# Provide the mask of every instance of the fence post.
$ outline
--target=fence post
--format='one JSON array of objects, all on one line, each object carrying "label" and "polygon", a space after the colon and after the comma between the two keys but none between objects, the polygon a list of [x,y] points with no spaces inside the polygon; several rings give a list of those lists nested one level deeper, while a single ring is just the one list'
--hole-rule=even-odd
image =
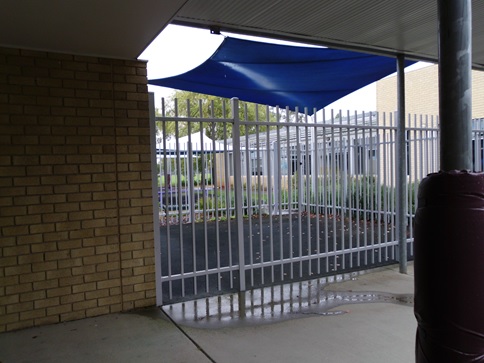
[{"label": "fence post", "polygon": [[[280,182],[281,178],[280,167],[281,154],[280,147],[280,143],[278,139],[276,142],[271,142],[271,153],[273,156],[274,161],[272,165],[272,172],[268,173],[268,178],[273,177],[274,181],[273,186],[273,191],[268,191],[273,193],[273,207],[272,209],[273,213],[279,213],[281,207],[280,192],[280,187],[281,183]],[[271,206],[268,207],[271,208]]]},{"label": "fence post", "polygon": [[406,200],[407,178],[406,163],[407,165],[406,144],[405,115],[405,92],[404,55],[397,55],[397,90],[398,104],[397,119],[396,154],[397,158],[396,179],[396,197],[397,195],[396,208],[397,238],[399,245],[399,269],[400,273],[407,274],[407,253],[406,230]]},{"label": "fence post", "polygon": [[[246,289],[245,272],[245,260],[244,241],[243,218],[243,201],[242,172],[241,154],[240,135],[239,101],[237,98],[232,98],[231,103],[234,122],[232,132],[233,141],[234,171],[234,181],[235,205],[238,249],[239,273],[239,292],[243,293]],[[240,300],[239,303],[239,308],[245,300],[244,297],[244,301]]]},{"label": "fence post", "polygon": [[154,93],[150,92],[149,95],[149,110],[150,132],[151,163],[152,181],[152,192],[153,214],[154,250],[155,248],[155,274],[156,304],[160,307],[162,304],[161,275],[161,248],[160,243],[161,239],[160,234],[160,214],[158,194],[158,184],[157,161],[156,130],[156,123],[155,104]]}]

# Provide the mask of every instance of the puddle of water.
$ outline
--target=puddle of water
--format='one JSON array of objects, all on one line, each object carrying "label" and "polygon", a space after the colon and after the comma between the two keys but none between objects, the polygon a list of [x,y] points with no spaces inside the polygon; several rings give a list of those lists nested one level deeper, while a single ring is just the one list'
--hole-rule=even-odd
[{"label": "puddle of water", "polygon": [[[349,311],[338,309],[338,307],[353,304],[376,303],[390,303],[413,307],[413,294],[394,294],[382,292],[342,291],[327,291],[328,283],[339,281],[344,279],[355,280],[354,275],[347,278],[321,281],[317,280],[290,284],[253,290],[242,293],[211,297],[188,302],[180,303],[163,307],[164,311],[178,324],[200,328],[214,328],[235,325],[266,324],[291,319],[307,317],[309,315],[332,316],[348,313]],[[246,304],[239,304],[242,300]]]}]

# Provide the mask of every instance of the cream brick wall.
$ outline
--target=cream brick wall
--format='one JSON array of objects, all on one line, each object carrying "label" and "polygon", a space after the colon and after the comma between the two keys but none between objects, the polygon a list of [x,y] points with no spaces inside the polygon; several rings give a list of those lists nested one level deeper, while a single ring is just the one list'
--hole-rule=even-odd
[{"label": "cream brick wall", "polygon": [[[427,67],[412,71],[406,73],[405,84],[406,90],[405,95],[406,99],[407,127],[413,127],[426,126],[437,127],[439,110],[438,69],[438,65],[432,65]],[[421,147],[414,142],[410,147],[410,174],[416,179],[421,179],[429,172],[438,171],[438,142],[435,141],[426,147]],[[396,76],[392,76],[377,82],[377,110],[380,114],[380,120],[384,119],[388,120],[397,109],[397,83]],[[472,71],[472,118],[484,118],[484,72],[480,71]],[[426,156],[426,152],[431,153]]]},{"label": "cream brick wall", "polygon": [[[406,90],[405,94],[406,100],[406,113],[414,115],[432,115],[437,116],[439,112],[438,73],[438,65],[432,65],[427,67],[412,71],[406,73],[405,84]],[[396,111],[397,105],[396,80],[396,76],[392,76],[377,82],[376,86],[377,92],[377,111],[386,113]],[[484,72],[480,71],[472,71],[472,118],[480,118],[484,117]]]},{"label": "cream brick wall", "polygon": [[152,215],[148,107],[146,63],[138,61],[128,61],[0,48],[0,331],[5,331],[111,313],[155,304],[154,248]]}]

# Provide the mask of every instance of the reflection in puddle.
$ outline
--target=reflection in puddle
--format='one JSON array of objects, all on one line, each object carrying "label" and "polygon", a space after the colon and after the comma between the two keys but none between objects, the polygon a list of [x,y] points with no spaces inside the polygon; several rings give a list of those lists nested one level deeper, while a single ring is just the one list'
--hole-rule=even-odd
[{"label": "reflection in puddle", "polygon": [[[243,293],[218,296],[165,306],[163,310],[178,324],[192,326],[199,328],[210,328],[226,326],[233,324],[241,325],[279,322],[285,320],[306,317],[310,315],[332,316],[348,313],[343,309],[337,309],[338,307],[352,304],[373,303],[390,303],[408,306],[413,306],[413,294],[395,294],[383,292],[341,291],[327,291],[328,281],[314,280],[309,281],[253,290]],[[239,301],[245,301],[245,304],[240,304]]]}]

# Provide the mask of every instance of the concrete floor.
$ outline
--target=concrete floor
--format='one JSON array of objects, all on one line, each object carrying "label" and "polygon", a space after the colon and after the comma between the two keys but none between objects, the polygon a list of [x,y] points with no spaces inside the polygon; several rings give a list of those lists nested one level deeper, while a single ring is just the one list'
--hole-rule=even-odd
[{"label": "concrete floor", "polygon": [[241,317],[237,296],[230,295],[159,308],[154,308],[128,313],[117,314],[0,334],[0,363],[19,362],[165,362],[169,363],[214,362],[220,363],[257,362],[299,362],[406,363],[414,361],[414,347],[416,323],[413,313],[413,268],[409,266],[409,275],[398,274],[398,265],[365,273],[349,275],[332,282],[311,281],[247,293],[245,314]]}]

